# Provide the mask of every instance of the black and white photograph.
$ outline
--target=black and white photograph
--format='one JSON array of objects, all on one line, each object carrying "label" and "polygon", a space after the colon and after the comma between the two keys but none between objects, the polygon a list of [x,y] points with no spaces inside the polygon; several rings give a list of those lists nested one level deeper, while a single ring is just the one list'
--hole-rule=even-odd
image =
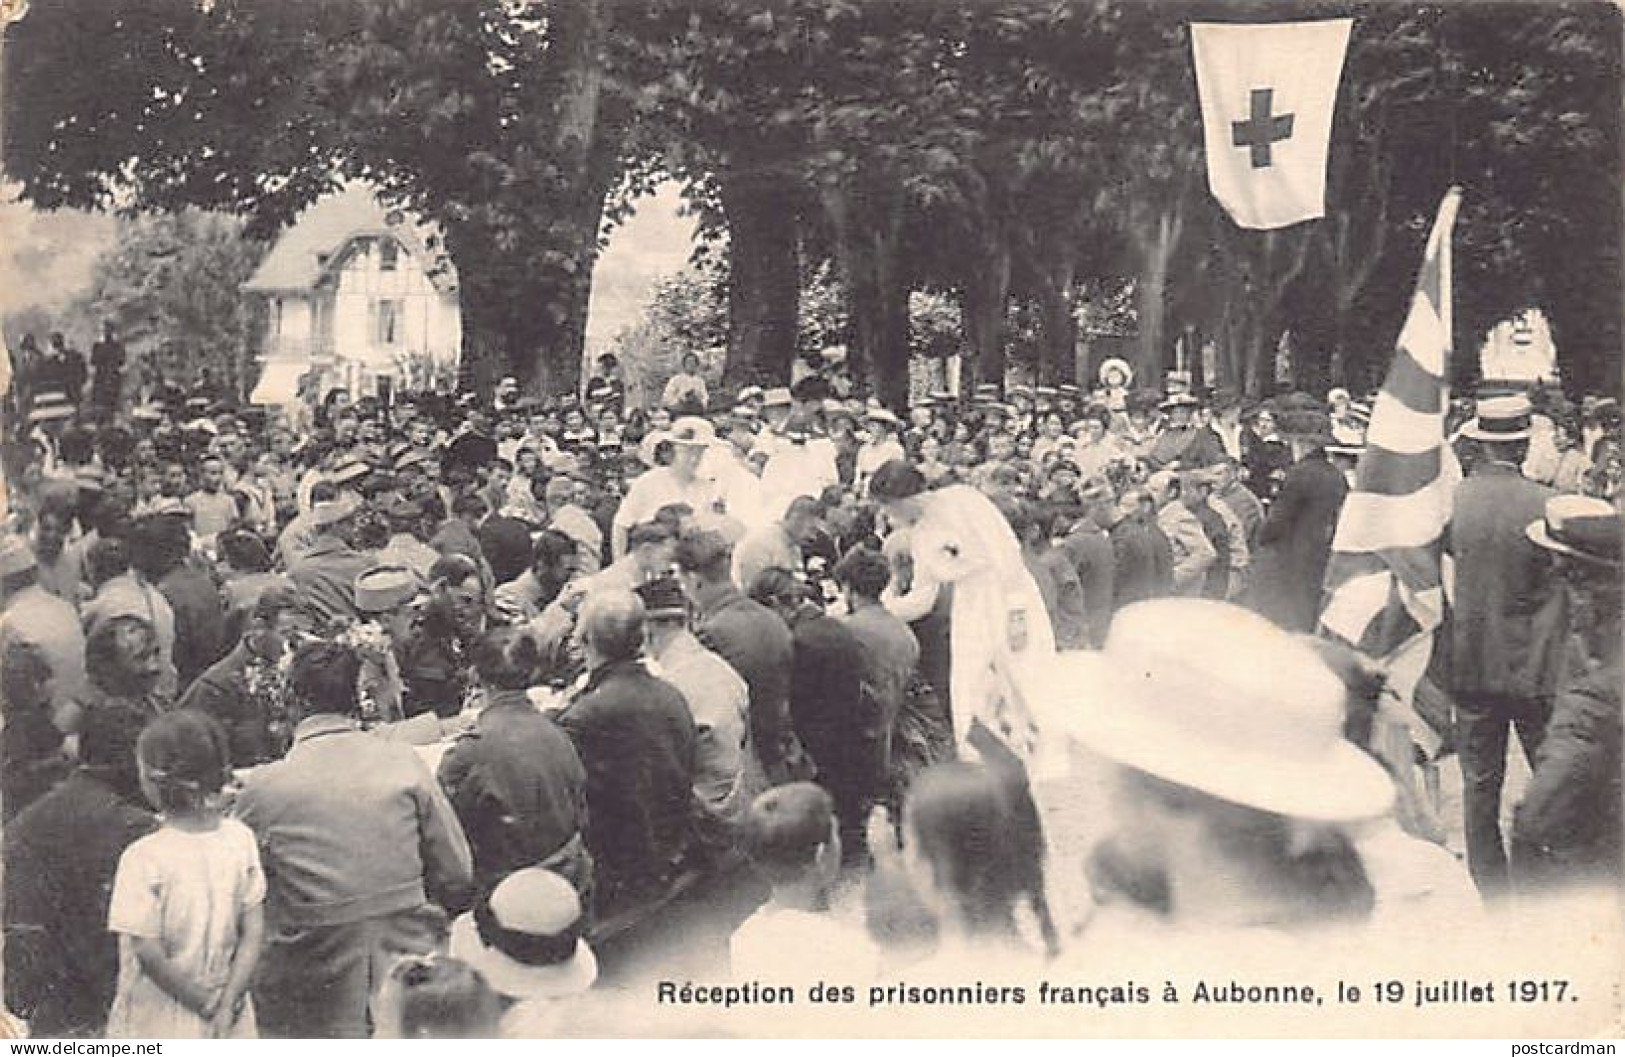
[{"label": "black and white photograph", "polygon": [[0,1040],[967,1038],[1548,1040],[1603,1054],[1625,1030],[1621,367],[1625,359],[1625,7],[1594,0],[0,0]]}]

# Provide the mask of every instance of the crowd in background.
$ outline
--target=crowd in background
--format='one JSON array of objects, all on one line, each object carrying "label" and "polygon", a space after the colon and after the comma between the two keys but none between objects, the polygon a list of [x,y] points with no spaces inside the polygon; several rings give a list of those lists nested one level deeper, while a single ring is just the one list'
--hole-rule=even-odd
[{"label": "crowd in background", "polygon": [[[5,463],[9,523],[0,543],[7,1005],[39,1036],[551,1035],[662,915],[725,875],[763,885],[711,969],[749,979],[784,978],[788,951],[808,951],[806,972],[951,974],[968,956],[998,965],[1123,955],[1183,929],[1263,923],[1282,932],[1391,917],[1430,899],[1459,910],[1569,883],[1617,884],[1620,876],[1619,404],[1544,387],[1479,393],[1452,406],[1446,428],[1466,474],[1446,548],[1455,559],[1455,604],[1413,711],[1396,711],[1359,646],[1314,639],[1334,529],[1361,455],[1371,402],[1341,390],[1249,400],[1174,372],[1147,385],[1120,359],[1104,363],[1090,388],[990,384],[886,409],[834,375],[722,394],[689,357],[650,407],[629,407],[614,357],[603,357],[579,396],[536,398],[505,378],[493,394],[328,392],[288,408],[239,407],[207,382],[188,392],[154,377],[126,386],[123,348],[110,327],[87,360],[54,337],[43,352],[27,342],[10,398]],[[1083,812],[1063,796],[1070,744],[1111,763],[1110,810]],[[1500,830],[1509,731],[1516,730],[1532,772],[1509,835]],[[1462,767],[1462,830],[1454,833],[1428,780],[1451,752]],[[1204,879],[1249,877],[1244,900]]]}]

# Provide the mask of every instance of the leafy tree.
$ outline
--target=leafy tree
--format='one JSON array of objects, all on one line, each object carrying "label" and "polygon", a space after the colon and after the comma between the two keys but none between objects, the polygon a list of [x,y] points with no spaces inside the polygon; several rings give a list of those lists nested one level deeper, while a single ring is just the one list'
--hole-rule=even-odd
[{"label": "leafy tree", "polygon": [[630,107],[605,76],[617,7],[612,0],[467,4],[457,0],[214,0],[54,0],[13,27],[6,71],[5,164],[36,205],[171,209],[194,205],[248,214],[262,233],[285,223],[342,177],[369,177],[391,197],[439,224],[462,281],[465,355],[500,357],[544,388],[572,388],[579,370],[586,309],[605,196],[613,182]]}]

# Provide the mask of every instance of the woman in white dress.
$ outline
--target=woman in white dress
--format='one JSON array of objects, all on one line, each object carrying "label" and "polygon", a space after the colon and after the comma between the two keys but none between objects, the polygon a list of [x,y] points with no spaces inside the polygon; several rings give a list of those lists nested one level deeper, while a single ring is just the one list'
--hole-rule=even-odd
[{"label": "woman in white dress", "polygon": [[1048,759],[1040,725],[1018,690],[1019,672],[1041,667],[1056,655],[1053,633],[1041,595],[1023,561],[1019,544],[1007,521],[987,497],[969,486],[955,485],[929,492],[918,469],[896,459],[881,466],[870,481],[870,493],[892,524],[909,529],[915,577],[914,591],[929,594],[941,583],[953,583],[950,680],[955,734],[962,753],[974,747],[967,738],[978,720],[1030,765]]}]

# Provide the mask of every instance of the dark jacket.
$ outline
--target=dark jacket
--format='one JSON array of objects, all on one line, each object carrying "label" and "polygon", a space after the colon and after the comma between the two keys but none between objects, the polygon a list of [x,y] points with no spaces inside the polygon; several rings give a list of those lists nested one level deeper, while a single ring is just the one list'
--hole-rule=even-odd
[{"label": "dark jacket", "polygon": [[775,782],[784,781],[800,754],[790,719],[789,703],[791,663],[793,652],[791,632],[774,612],[744,595],[729,582],[702,586],[695,598],[697,613],[695,635],[702,643],[729,663],[746,682],[750,692],[749,723],[753,748],[768,777]]},{"label": "dark jacket", "polygon": [[175,635],[173,658],[177,671],[179,688],[183,692],[195,678],[223,655],[225,612],[217,585],[205,569],[188,559],[162,577],[157,586],[170,604],[174,615]]},{"label": "dark jacket", "polygon": [[1057,650],[1072,650],[1085,648],[1087,642],[1085,606],[1081,582],[1068,554],[1059,547],[1046,542],[1037,554],[1024,549],[1024,560],[1043,598]]},{"label": "dark jacket", "polygon": [[118,977],[117,939],[105,928],[111,892],[120,857],[129,844],[155,829],[156,819],[87,770],[76,771],[8,824],[4,842],[5,999],[8,1008],[28,1021],[34,1037],[96,1036],[104,1025]]},{"label": "dark jacket", "polygon": [[652,675],[639,660],[604,664],[589,674],[583,688],[558,716],[559,725],[569,734],[585,768],[589,822],[586,841],[594,859],[599,911],[606,914],[657,895],[676,872],[690,846],[696,743],[695,728],[685,699],[676,688]]},{"label": "dark jacket", "polygon": [[1520,884],[1601,883],[1616,887],[1625,876],[1625,841],[1622,837],[1621,798],[1622,746],[1621,684],[1625,679],[1618,658],[1611,664],[1574,681],[1557,698],[1538,752],[1531,781],[1516,811],[1513,840],[1513,867]]},{"label": "dark jacket", "polygon": [[1324,579],[1336,523],[1349,488],[1343,474],[1318,450],[1303,458],[1289,470],[1259,532],[1259,548],[1253,563],[1253,607],[1288,631],[1311,632],[1318,618]]},{"label": "dark jacket", "polygon": [[817,768],[817,780],[837,794],[846,790],[869,790],[885,769],[878,756],[884,746],[882,705],[864,686],[865,657],[863,648],[849,628],[810,604],[796,612],[791,621],[794,654],[791,671],[789,704],[796,735]]},{"label": "dark jacket", "polygon": [[451,747],[440,764],[439,775],[471,845],[477,886],[488,889],[514,870],[544,862],[584,831],[587,821],[587,775],[571,739],[554,720],[536,710],[521,692],[492,691],[495,700],[480,713],[474,730]]},{"label": "dark jacket", "polygon": [[1455,590],[1448,621],[1450,689],[1458,694],[1491,693],[1523,698],[1552,696],[1562,676],[1563,616],[1549,607],[1560,589],[1545,552],[1527,539],[1526,526],[1543,518],[1546,500],[1554,491],[1523,477],[1515,467],[1500,463],[1481,464],[1458,488],[1445,546],[1455,561]]},{"label": "dark jacket", "polygon": [[403,684],[402,715],[410,717],[429,712],[445,717],[457,715],[462,709],[473,679],[471,656],[472,638],[460,634],[454,619],[442,604],[437,601],[429,604],[406,639],[395,648]]},{"label": "dark jacket", "polygon": [[1115,561],[1111,538],[1091,520],[1085,519],[1078,522],[1060,544],[1072,562],[1082,588],[1086,623],[1087,646],[1097,649],[1104,645],[1113,610]]},{"label": "dark jacket", "polygon": [[1226,458],[1222,441],[1211,428],[1204,426],[1192,426],[1178,429],[1166,428],[1154,440],[1145,460],[1152,469],[1175,468],[1187,470],[1208,467]]}]

